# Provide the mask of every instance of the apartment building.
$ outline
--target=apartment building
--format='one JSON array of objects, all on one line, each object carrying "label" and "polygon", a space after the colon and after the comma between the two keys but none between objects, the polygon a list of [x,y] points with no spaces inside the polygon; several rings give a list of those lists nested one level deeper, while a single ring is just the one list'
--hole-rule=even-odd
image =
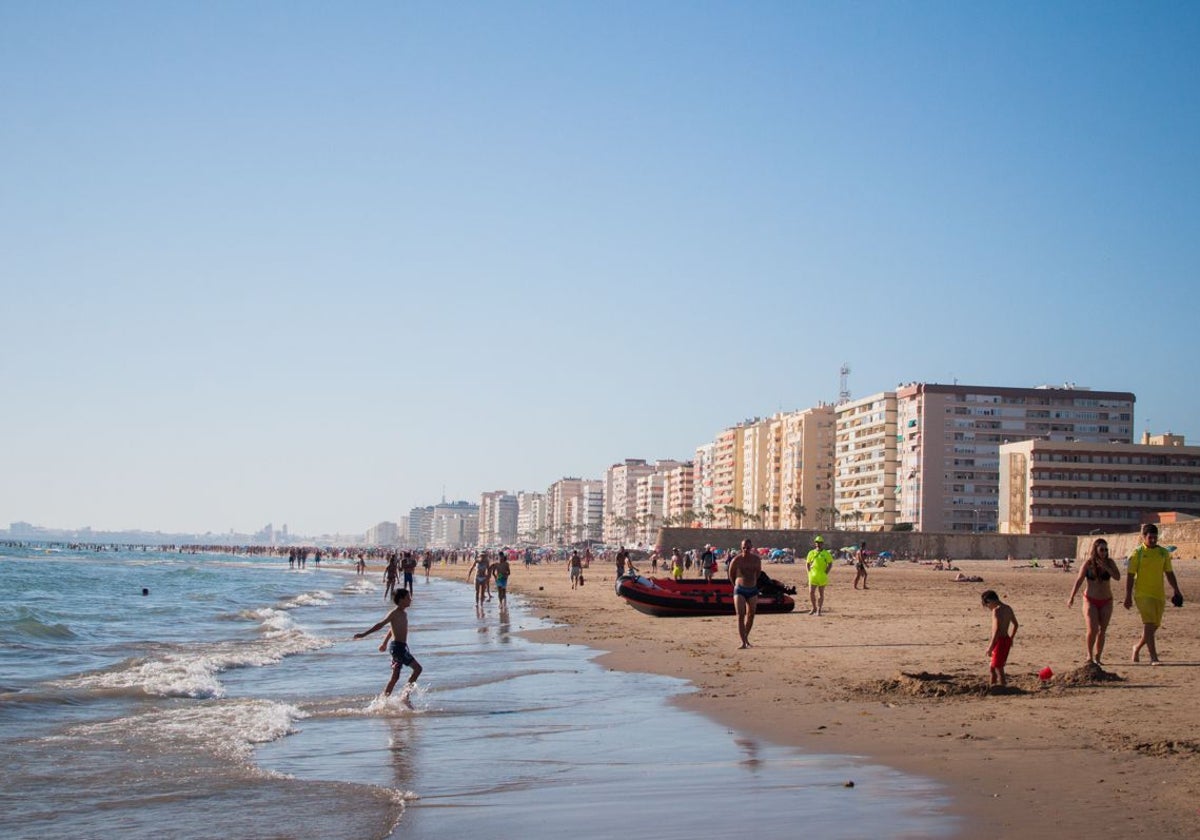
[{"label": "apartment building", "polygon": [[735,514],[742,526],[757,526],[772,512],[771,489],[776,483],[773,472],[774,463],[773,456],[779,447],[772,445],[773,422],[769,419],[763,420],[756,419],[745,424],[742,428],[740,462],[742,481],[734,505],[741,512]]},{"label": "apartment building", "polygon": [[743,502],[744,464],[744,440],[746,428],[758,420],[750,420],[722,431],[713,442],[712,479],[712,499],[714,520],[717,527],[742,527],[741,517],[735,513]]},{"label": "apartment building", "polygon": [[636,525],[635,544],[646,545],[653,544],[663,520],[664,473],[655,472],[638,478],[635,490]]},{"label": "apartment building", "polygon": [[431,537],[427,543],[429,547],[443,549],[454,549],[474,546],[478,544],[479,528],[479,506],[465,501],[458,501],[449,503],[444,502],[434,506],[431,519]]},{"label": "apartment building", "polygon": [[838,405],[835,409],[835,451],[833,511],[817,510],[818,525],[823,527],[835,522],[844,528],[859,530],[891,530],[896,524],[897,418],[897,393],[884,392]]},{"label": "apartment building", "polygon": [[479,544],[483,546],[503,546],[515,543],[518,535],[518,521],[519,509],[517,497],[507,491],[500,490],[482,493],[479,508]]},{"label": "apartment building", "polygon": [[656,468],[643,459],[626,459],[623,463],[615,464],[608,468],[605,477],[603,520],[603,538],[605,542],[614,545],[632,542],[636,539],[637,518],[636,491],[638,478],[654,473]]},{"label": "apartment building", "polygon": [[691,507],[702,524],[711,525],[713,520],[711,512],[715,510],[713,488],[715,443],[709,442],[696,448],[693,463],[693,493]]},{"label": "apartment building", "polygon": [[912,383],[897,388],[898,477],[895,486],[897,519],[921,531],[996,531],[1000,520],[1000,446],[1006,443],[1035,439],[1101,444],[1132,443],[1135,396],[1129,392],[1096,391],[1071,385],[1028,388]]},{"label": "apartment building", "polygon": [[365,537],[365,544],[375,546],[394,546],[400,542],[400,532],[397,523],[384,521],[367,530]]},{"label": "apartment building", "polygon": [[546,492],[546,527],[549,541],[562,546],[586,539],[599,539],[602,532],[604,480],[587,480],[576,477],[565,477],[551,485]]},{"label": "apartment building", "polygon": [[537,543],[545,536],[546,521],[546,501],[545,494],[536,492],[521,491],[517,493],[517,505],[518,509],[517,528],[518,538],[523,541]]},{"label": "apartment building", "polygon": [[1139,444],[1104,444],[1047,440],[1030,440],[1000,445],[999,530],[1004,533],[1027,534],[1082,534],[1136,530],[1143,521],[1152,521],[1165,511],[1200,517],[1200,446],[1187,446],[1180,435],[1147,436]]},{"label": "apartment building", "polygon": [[769,502],[774,508],[770,522],[763,527],[793,529],[819,528],[818,511],[831,509],[834,503],[835,437],[836,420],[834,406],[822,404],[812,408],[781,414],[774,419],[771,440],[772,483]]},{"label": "apartment building", "polygon": [[695,467],[694,462],[660,462],[657,466],[664,479],[663,496],[663,512],[664,522],[680,526],[689,526],[698,519],[694,506],[694,483]]},{"label": "apartment building", "polygon": [[408,526],[405,535],[406,544],[415,548],[425,548],[431,544],[432,536],[432,527],[434,506],[425,506],[412,508],[408,516]]}]

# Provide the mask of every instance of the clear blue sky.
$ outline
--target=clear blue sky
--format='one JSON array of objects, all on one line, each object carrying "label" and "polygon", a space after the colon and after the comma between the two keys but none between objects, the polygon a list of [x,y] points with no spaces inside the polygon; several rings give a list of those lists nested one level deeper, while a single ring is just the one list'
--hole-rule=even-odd
[{"label": "clear blue sky", "polygon": [[741,419],[836,398],[840,363],[849,362],[855,398],[913,381],[1023,386],[1062,382],[1137,393],[1137,430],[1175,431],[1200,444],[1194,317],[1200,254],[1200,5],[1193,3],[605,3],[19,2],[0,2],[0,528],[15,520],[65,528],[251,531],[271,522],[301,533],[356,532],[446,496],[475,500],[484,489],[540,490],[564,475],[595,477],[624,457],[681,458]]}]

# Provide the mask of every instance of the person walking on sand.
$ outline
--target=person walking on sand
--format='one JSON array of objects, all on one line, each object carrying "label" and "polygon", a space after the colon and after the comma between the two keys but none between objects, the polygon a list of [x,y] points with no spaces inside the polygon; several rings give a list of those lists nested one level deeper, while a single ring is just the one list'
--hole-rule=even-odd
[{"label": "person walking on sand", "polygon": [[384,696],[390,696],[400,676],[402,667],[409,666],[411,671],[408,681],[409,686],[415,684],[423,668],[411,653],[407,645],[408,620],[406,610],[411,603],[411,595],[406,589],[400,588],[393,593],[395,608],[382,620],[366,631],[354,634],[354,639],[361,639],[390,624],[389,632],[380,647],[381,652],[387,648],[389,636],[391,640],[392,674],[384,690]]},{"label": "person walking on sand", "polygon": [[733,597],[742,649],[751,647],[749,637],[753,626],[759,591],[757,583],[762,567],[761,557],[752,550],[752,544],[750,538],[742,541],[741,552],[734,557],[729,566],[728,576],[733,588]]},{"label": "person walking on sand", "polygon": [[671,566],[672,578],[675,580],[682,580],[684,575],[684,560],[678,548],[672,548],[672,568]]},{"label": "person walking on sand", "polygon": [[1012,608],[1002,602],[995,590],[988,590],[981,594],[982,605],[992,611],[992,631],[987,654],[990,658],[990,685],[1006,686],[1005,666],[1018,628],[1018,623]]},{"label": "person walking on sand", "polygon": [[1183,597],[1171,564],[1170,552],[1158,544],[1158,528],[1154,523],[1143,525],[1141,537],[1143,543],[1130,555],[1127,566],[1124,606],[1127,611],[1136,603],[1143,625],[1143,634],[1132,650],[1132,662],[1139,662],[1141,649],[1145,647],[1149,654],[1151,664],[1159,664],[1156,643],[1156,632],[1161,625],[1166,601],[1163,581],[1165,577],[1175,591],[1171,602],[1182,607]]},{"label": "person walking on sand", "polygon": [[577,550],[572,552],[569,559],[569,573],[572,591],[577,589],[582,577],[582,559]]},{"label": "person walking on sand", "polygon": [[1111,581],[1120,579],[1119,569],[1109,555],[1107,543],[1104,539],[1098,539],[1093,542],[1088,559],[1083,563],[1073,584],[1067,606],[1072,607],[1079,588],[1084,584],[1085,645],[1089,662],[1099,666],[1105,645],[1106,633],[1113,610],[1113,594]]},{"label": "person walking on sand", "polygon": [[807,555],[806,563],[809,587],[809,593],[811,608],[809,614],[818,616],[822,615],[826,587],[828,583],[828,574],[834,563],[832,554],[824,548],[824,538],[818,534],[814,539],[814,547]]},{"label": "person walking on sand", "polygon": [[706,544],[700,559],[702,570],[706,583],[711,583],[713,577],[717,569],[716,557],[711,545]]},{"label": "person walking on sand", "polygon": [[867,569],[866,564],[868,555],[867,544],[864,539],[855,553],[855,563],[856,575],[854,581],[854,588],[858,590],[861,579],[863,591],[868,589],[867,582]]}]

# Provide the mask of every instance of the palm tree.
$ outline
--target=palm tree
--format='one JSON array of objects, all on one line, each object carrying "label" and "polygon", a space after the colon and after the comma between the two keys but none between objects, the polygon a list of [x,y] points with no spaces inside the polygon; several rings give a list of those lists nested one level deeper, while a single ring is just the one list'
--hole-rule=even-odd
[{"label": "palm tree", "polygon": [[701,515],[702,519],[706,521],[710,527],[715,523],[716,517],[716,512],[713,503],[705,503],[704,510]]},{"label": "palm tree", "polygon": [[759,520],[763,527],[768,527],[768,516],[771,512],[771,505],[764,503],[759,505]]},{"label": "palm tree", "polygon": [[794,524],[798,527],[802,525],[806,511],[806,506],[798,501],[791,506],[791,512],[794,518]]}]

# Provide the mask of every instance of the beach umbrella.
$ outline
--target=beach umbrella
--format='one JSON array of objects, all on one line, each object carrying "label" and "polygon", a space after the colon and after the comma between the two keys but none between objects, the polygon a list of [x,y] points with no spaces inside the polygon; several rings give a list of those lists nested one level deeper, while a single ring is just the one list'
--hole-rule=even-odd
[{"label": "beach umbrella", "polygon": [[893,555],[893,553],[889,551],[884,551],[879,553],[879,558],[890,559]]}]

